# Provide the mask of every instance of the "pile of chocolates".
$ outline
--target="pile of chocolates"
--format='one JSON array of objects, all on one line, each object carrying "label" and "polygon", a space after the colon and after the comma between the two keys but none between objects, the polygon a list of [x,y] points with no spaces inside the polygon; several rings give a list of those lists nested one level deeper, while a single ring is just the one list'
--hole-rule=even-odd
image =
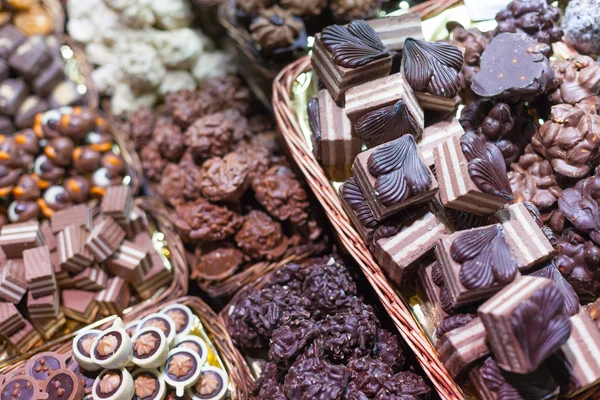
[{"label": "pile of chocolates", "polygon": [[160,288],[168,285],[172,278],[171,268],[165,263],[148,231],[146,214],[133,204],[132,194],[128,186],[112,186],[107,189],[100,205],[100,214],[95,216],[86,203],[66,208],[53,214],[51,220],[40,224],[37,220],[27,222],[4,225],[0,231],[0,248],[2,252],[0,267],[0,333],[18,352],[25,352],[44,339],[49,339],[65,325],[66,318],[88,325],[99,317],[120,314],[136,301],[149,299]]},{"label": "pile of chocolates", "polygon": [[108,187],[112,185],[121,185],[127,172],[125,162],[109,131],[106,121],[93,110],[80,107],[62,107],[58,109],[31,115],[35,120],[28,128],[12,134],[0,134],[0,195],[5,206],[0,214],[0,225],[35,220],[41,217],[49,218],[57,212],[78,204],[84,204],[91,200],[102,198]]},{"label": "pile of chocolates", "polygon": [[230,392],[228,376],[224,370],[217,353],[205,332],[200,321],[186,305],[174,304],[164,308],[157,313],[149,314],[142,319],[133,321],[124,326],[122,320],[118,318],[110,328],[104,330],[90,329],[81,331],[73,340],[72,349],[73,358],[68,367],[80,376],[81,391],[95,400],[106,399],[117,399],[121,400],[142,399],[186,398],[192,400],[219,400],[227,398]]},{"label": "pile of chocolates", "polygon": [[154,186],[166,203],[173,207],[172,220],[182,239],[197,256],[195,269],[192,275],[202,281],[222,280],[234,274],[250,262],[279,260],[290,251],[317,240],[322,232],[312,216],[307,194],[281,154],[276,141],[272,119],[249,111],[250,92],[235,76],[205,80],[199,91],[183,90],[167,96],[168,111],[162,114],[143,108],[131,116],[125,128],[140,154],[146,179]]},{"label": "pile of chocolates", "polygon": [[71,37],[85,46],[88,61],[96,67],[90,76],[101,95],[109,96],[112,114],[127,116],[141,107],[151,107],[162,102],[167,94],[182,89],[195,89],[198,83],[207,78],[235,72],[235,65],[227,53],[217,50],[209,38],[191,26],[193,14],[188,0],[151,1],[143,0],[79,0],[67,2],[66,6],[69,18],[67,28]]},{"label": "pile of chocolates", "polygon": [[[551,45],[561,39],[560,10],[541,0],[515,1],[497,15],[498,28],[486,33],[450,22],[451,38],[445,42],[427,42],[413,38],[404,39],[401,64],[397,67],[378,27],[368,20],[327,27],[316,36],[312,60],[314,72],[324,88],[307,104],[314,154],[328,171],[353,171],[340,188],[341,202],[371,252],[393,282],[401,287],[417,275],[425,313],[440,359],[458,382],[470,381],[480,398],[553,398],[576,395],[600,384],[600,331],[597,325],[598,303],[582,307],[600,297],[600,230],[597,225],[600,181],[600,65],[587,55],[550,62]],[[460,120],[453,118],[458,104],[463,104]]]},{"label": "pile of chocolates", "polygon": [[324,258],[301,265],[289,264],[276,271],[260,289],[252,287],[244,290],[227,310],[224,320],[234,344],[248,352],[260,350],[268,351],[268,361],[261,368],[261,375],[255,385],[251,399],[293,399],[297,400],[322,399],[426,399],[432,392],[421,376],[407,370],[403,346],[397,335],[381,327],[373,308],[358,297],[357,286],[345,266],[334,258]]},{"label": "pile of chocolates", "polygon": [[64,106],[80,105],[84,100],[83,95],[76,83],[65,76],[65,63],[62,57],[60,48],[61,44],[55,36],[46,37],[39,35],[28,37],[11,24],[6,24],[0,28],[0,132],[6,135],[14,132],[19,129],[31,128],[37,113]]},{"label": "pile of chocolates", "polygon": [[54,22],[49,12],[40,0],[4,0],[0,6],[0,26],[11,23],[22,33],[27,36],[42,35],[47,35],[51,34],[54,28]]}]

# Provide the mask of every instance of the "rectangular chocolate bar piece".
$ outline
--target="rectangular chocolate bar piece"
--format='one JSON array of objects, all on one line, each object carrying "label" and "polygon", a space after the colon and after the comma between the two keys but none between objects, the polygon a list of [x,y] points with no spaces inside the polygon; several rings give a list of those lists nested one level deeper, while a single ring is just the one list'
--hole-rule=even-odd
[{"label": "rectangular chocolate bar piece", "polygon": [[464,130],[456,118],[442,121],[424,128],[423,132],[420,139],[416,145],[421,153],[426,164],[431,167],[434,165],[434,149],[455,135],[459,137],[464,134]]},{"label": "rectangular chocolate bar piece", "polygon": [[414,91],[415,95],[422,109],[427,110],[442,112],[452,112],[460,103],[460,99],[458,96],[449,98],[447,97],[437,96],[426,92],[422,92]]},{"label": "rectangular chocolate bar piece", "polygon": [[107,316],[115,314],[120,315],[129,305],[131,293],[128,283],[123,279],[119,277],[114,277],[109,279],[106,288],[96,294],[96,301],[99,305],[99,312],[103,315]]},{"label": "rectangular chocolate bar piece", "polygon": [[151,266],[148,251],[132,242],[125,240],[120,247],[107,262],[107,266],[109,270],[113,275],[118,276],[126,280],[135,284],[141,284],[144,279],[144,275],[148,273]]},{"label": "rectangular chocolate bar piece", "polygon": [[[358,155],[353,164],[352,172],[375,218],[380,221],[389,217],[401,210],[410,206],[426,202],[435,196],[439,184],[417,149],[413,135],[405,135],[400,138],[376,147]],[[393,158],[388,155],[394,153]]]},{"label": "rectangular chocolate bar piece", "polygon": [[440,237],[447,233],[447,229],[443,223],[431,212],[427,211],[402,229],[396,234],[388,238],[383,238],[378,240],[373,244],[375,245],[374,256],[382,268],[396,285],[400,285],[403,277],[407,272],[415,270],[418,266],[420,259],[430,251],[432,250]]},{"label": "rectangular chocolate bar piece", "polygon": [[507,198],[488,193],[485,193],[480,190],[470,177],[468,170],[469,163],[465,155],[461,149],[461,137],[457,136],[453,136],[444,143],[434,149],[435,168],[440,187],[439,193],[441,201],[444,206],[477,215],[486,216],[500,209],[506,204],[510,202]]},{"label": "rectangular chocolate bar piece", "polygon": [[87,239],[86,245],[88,249],[98,262],[102,262],[106,260],[115,253],[120,246],[126,235],[125,230],[113,219],[109,217],[104,217],[100,222],[96,224]]},{"label": "rectangular chocolate bar piece", "polygon": [[23,251],[23,259],[25,267],[25,276],[29,289],[31,295],[36,298],[53,294],[57,291],[57,285],[54,273],[54,269],[48,248],[44,246]]},{"label": "rectangular chocolate bar piece", "polygon": [[[384,76],[388,75],[391,69],[392,59],[389,53],[377,59],[367,63],[361,63],[355,67],[345,67],[340,60],[336,60],[334,56],[323,42],[322,37],[324,33],[320,33],[315,36],[313,51],[311,60],[313,68],[318,77],[325,85],[327,89],[335,101],[339,103],[343,102],[345,93],[350,88],[356,85]],[[377,37],[375,33],[375,41]]]},{"label": "rectangular chocolate bar piece", "polygon": [[86,245],[89,233],[84,227],[75,225],[69,225],[57,234],[58,244],[58,252],[60,265],[62,269],[74,273],[79,273],[94,263],[94,257]]},{"label": "rectangular chocolate bar piece", "polygon": [[29,291],[27,299],[27,309],[30,320],[43,320],[56,318],[58,316],[59,308],[58,292],[35,299]]},{"label": "rectangular chocolate bar piece", "polygon": [[371,244],[373,234],[378,224],[371,211],[354,177],[351,177],[341,185],[339,190],[340,200],[344,209],[358,232],[367,246]]},{"label": "rectangular chocolate bar piece", "polygon": [[101,202],[100,208],[103,215],[113,218],[118,223],[122,225],[128,223],[133,203],[133,196],[129,186],[121,185],[114,185],[107,188]]},{"label": "rectangular chocolate bar piece", "polygon": [[10,336],[17,332],[25,327],[26,320],[19,312],[15,305],[11,303],[7,302],[0,302],[0,334],[4,336]]},{"label": "rectangular chocolate bar piece", "polygon": [[66,323],[66,318],[64,312],[59,308],[58,316],[48,319],[32,320],[31,322],[36,331],[41,335],[44,340],[48,340],[52,338]]},{"label": "rectangular chocolate bar piece", "polygon": [[25,294],[28,286],[25,277],[25,270],[23,260],[19,259],[15,259],[11,260],[8,260],[4,266],[0,268],[0,299],[17,304],[19,303]]},{"label": "rectangular chocolate bar piece", "polygon": [[66,209],[57,211],[52,215],[51,220],[52,231],[56,234],[71,225],[84,228],[90,232],[92,228],[92,214],[90,209],[87,204],[80,204]]},{"label": "rectangular chocolate bar piece", "polygon": [[129,221],[121,225],[126,231],[127,238],[131,240],[138,234],[147,230],[148,222],[146,214],[143,210],[136,206],[132,210],[130,214]]},{"label": "rectangular chocolate bar piece", "polygon": [[29,321],[24,320],[24,327],[15,333],[9,336],[6,336],[7,341],[13,345],[20,353],[24,353],[28,351],[41,341],[42,339],[40,335]]},{"label": "rectangular chocolate bar piece", "polygon": [[479,318],[476,318],[464,326],[446,333],[440,338],[436,347],[440,359],[452,377],[456,378],[465,374],[474,363],[486,356],[490,353],[489,349],[486,344],[486,331],[484,326]]},{"label": "rectangular chocolate bar piece", "polygon": [[48,248],[51,253],[57,249],[57,240],[51,228],[50,224],[48,220],[41,222],[40,227],[44,243]]},{"label": "rectangular chocolate bar piece", "polygon": [[39,222],[35,221],[29,221],[31,222],[18,223],[6,225],[1,228],[0,233],[0,246],[8,259],[15,258],[23,258],[23,251],[29,249],[40,246],[44,244]]},{"label": "rectangular chocolate bar piece", "polygon": [[328,91],[323,89],[319,91],[318,97],[320,125],[321,129],[321,137],[316,144],[320,147],[321,161],[324,166],[337,166],[342,167],[351,165],[357,155],[361,152],[362,146],[362,139],[355,134],[343,108],[339,107],[331,96]]},{"label": "rectangular chocolate bar piece", "polygon": [[495,213],[497,219],[505,230],[507,243],[517,262],[520,270],[525,270],[550,258],[555,254],[554,248],[526,207],[523,203],[518,203],[507,206]]},{"label": "rectangular chocolate bar piece", "polygon": [[[535,341],[522,338],[519,333],[535,329],[538,331],[536,337],[543,341],[547,339],[541,334],[545,332],[546,326],[539,326],[540,322],[536,322],[528,320],[522,321],[518,317],[523,314],[521,310],[528,306],[534,296],[539,297],[539,301],[547,302],[553,300],[539,295],[546,288],[552,289],[552,281],[548,279],[528,276],[522,276],[506,287],[478,308],[478,313],[487,331],[489,344],[496,358],[498,365],[503,369],[510,372],[525,374],[535,371],[545,359],[537,350],[528,346],[536,346]],[[535,315],[543,315],[544,310],[540,310],[533,315],[524,314],[529,319]],[[532,305],[541,308],[545,305],[537,303]],[[560,301],[564,301],[561,295]],[[525,326],[528,322],[532,322]]]},{"label": "rectangular chocolate bar piece", "polygon": [[97,266],[87,268],[72,278],[71,282],[75,288],[84,290],[93,291],[99,291],[105,288],[108,279],[108,275],[101,269]]},{"label": "rectangular chocolate bar piece", "polygon": [[578,314],[570,318],[572,327],[570,337],[565,344],[561,345],[561,352],[565,361],[568,365],[567,372],[569,375],[570,386],[568,395],[570,397],[582,392],[600,383],[600,331],[586,312],[583,311]]},{"label": "rectangular chocolate bar piece", "polygon": [[69,318],[88,324],[94,321],[98,311],[99,307],[95,299],[97,293],[88,291],[73,289],[63,290],[61,293],[62,304],[65,315]]},{"label": "rectangular chocolate bar piece", "polygon": [[375,31],[382,42],[389,51],[401,51],[404,47],[404,40],[409,37],[421,40],[425,40],[422,28],[420,15],[417,13],[407,13],[396,16],[387,16],[384,18],[377,18],[366,21]]}]

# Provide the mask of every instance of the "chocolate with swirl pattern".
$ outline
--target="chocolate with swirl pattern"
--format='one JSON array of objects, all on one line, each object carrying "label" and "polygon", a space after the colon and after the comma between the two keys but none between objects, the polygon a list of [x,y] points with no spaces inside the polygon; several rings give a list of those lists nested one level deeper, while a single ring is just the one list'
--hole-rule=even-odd
[{"label": "chocolate with swirl pattern", "polygon": [[423,193],[429,190],[432,184],[432,176],[428,169],[420,159],[414,137],[410,135],[405,135],[400,138],[379,147],[370,155],[367,164],[368,171],[376,180],[374,187],[376,196],[381,203],[387,206],[398,204],[412,196]]},{"label": "chocolate with swirl pattern", "polygon": [[495,284],[505,285],[513,281],[518,272],[518,265],[509,248],[505,238],[503,229],[499,223],[486,228],[466,231],[458,236],[452,243],[450,250],[450,254],[453,260],[461,265],[459,273],[459,278],[463,286],[468,289],[477,289],[488,288]]},{"label": "chocolate with swirl pattern", "polygon": [[317,160],[321,160],[321,129],[318,96],[310,99],[307,105],[307,113],[309,125],[312,131],[311,140],[313,152]]},{"label": "chocolate with swirl pattern", "polygon": [[498,147],[491,143],[485,143],[484,140],[478,137],[474,133],[468,132],[461,137],[461,149],[468,162],[468,172],[471,179],[480,190],[485,193],[492,194],[510,201],[514,199],[512,189],[508,178],[504,159]]},{"label": "chocolate with swirl pattern", "polygon": [[550,261],[547,265],[531,274],[531,276],[535,276],[550,279],[554,287],[560,291],[564,298],[564,312],[571,316],[575,315],[579,312],[580,308],[579,298],[574,288],[563,276],[557,267],[554,261]]},{"label": "chocolate with swirl pattern", "polygon": [[331,53],[335,63],[339,66],[347,68],[356,68],[367,64],[373,61],[389,56],[389,52],[379,38],[376,32],[364,20],[355,20],[346,26],[334,25],[324,28],[321,34],[321,40],[325,46]]},{"label": "chocolate with swirl pattern", "polygon": [[374,217],[354,177],[350,177],[341,188],[341,195],[354,212],[357,219],[365,228],[376,229],[378,225],[377,221]]},{"label": "chocolate with swirl pattern", "polygon": [[451,44],[442,42],[428,42],[419,40],[412,38],[408,38],[405,42],[402,62],[406,79],[413,90],[420,92],[427,92],[433,95],[442,97],[451,98],[457,95],[460,88],[460,73],[463,63],[464,58],[462,52],[455,46]]},{"label": "chocolate with swirl pattern", "polygon": [[408,133],[418,137],[420,133],[420,129],[418,123],[408,109],[405,102],[399,99],[396,103],[368,112],[359,117],[354,126],[356,132],[364,141],[367,147],[371,148],[383,143],[388,142]]}]

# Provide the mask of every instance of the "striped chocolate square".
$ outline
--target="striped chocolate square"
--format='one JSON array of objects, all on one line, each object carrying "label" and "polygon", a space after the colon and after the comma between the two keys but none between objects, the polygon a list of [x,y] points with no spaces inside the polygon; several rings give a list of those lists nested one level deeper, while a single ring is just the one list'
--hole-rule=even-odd
[{"label": "striped chocolate square", "polygon": [[125,240],[114,254],[108,259],[107,264],[108,269],[113,275],[118,276],[126,280],[135,284],[141,284],[144,279],[144,275],[148,273],[151,266],[148,251],[132,242]]},{"label": "striped chocolate square", "polygon": [[55,212],[51,218],[52,232],[57,233],[69,226],[75,226],[85,228],[88,232],[92,227],[92,214],[90,208],[85,204],[80,204],[69,208]]},{"label": "striped chocolate square", "polygon": [[36,298],[53,294],[57,291],[57,285],[50,253],[46,246],[34,248],[23,251],[23,259],[25,267],[25,277],[28,284],[29,290],[33,297]]},{"label": "striped chocolate square", "polygon": [[429,126],[424,129],[420,139],[417,144],[417,146],[426,164],[430,167],[434,165],[434,149],[445,142],[450,138],[454,136],[461,136],[464,132],[464,130],[456,118],[452,118],[451,120],[445,120]]},{"label": "striped chocolate square", "polygon": [[3,226],[0,231],[0,246],[4,252],[7,258],[23,258],[23,251],[29,249],[43,245],[44,241],[39,222],[35,221],[28,222],[12,224]]},{"label": "striped chocolate square", "polygon": [[20,313],[14,304],[6,302],[0,302],[0,334],[4,336],[10,336],[17,332],[25,327],[26,320]]},{"label": "striped chocolate square", "polygon": [[420,15],[417,13],[407,13],[396,16],[387,16],[384,18],[374,18],[366,21],[375,31],[382,42],[389,51],[401,51],[404,47],[405,39],[410,38],[425,40],[422,28]]},{"label": "striped chocolate square", "polygon": [[476,318],[464,326],[446,333],[440,338],[436,347],[440,359],[452,377],[456,378],[464,374],[477,361],[486,356],[490,353],[489,349],[486,344],[486,331],[484,326],[480,319]]},{"label": "striped chocolate square", "polygon": [[99,307],[95,300],[96,294],[95,292],[86,291],[74,289],[70,289],[61,291],[61,303],[63,306],[63,311],[67,317],[88,324],[93,322],[97,314]]},{"label": "striped chocolate square", "polygon": [[27,301],[27,309],[30,320],[42,320],[56,318],[59,312],[59,306],[58,291],[55,293],[37,298],[34,298],[30,291],[28,294]]},{"label": "striped chocolate square", "polygon": [[94,261],[94,257],[88,249],[86,244],[89,233],[84,227],[74,225],[70,225],[58,233],[58,248],[59,262],[62,269],[74,273],[78,273],[92,265]]},{"label": "striped chocolate square", "polygon": [[109,217],[103,217],[94,227],[87,239],[86,245],[88,249],[98,262],[102,262],[108,259],[120,246],[126,235],[125,230],[113,219]]},{"label": "striped chocolate square", "polygon": [[96,300],[99,305],[101,314],[106,316],[114,314],[120,315],[129,305],[130,295],[131,295],[129,286],[125,280],[119,277],[114,277],[109,279],[106,288],[96,294]]},{"label": "striped chocolate square", "polygon": [[25,294],[28,286],[25,277],[25,271],[24,264],[22,259],[15,259],[11,260],[8,260],[4,267],[0,268],[0,298],[7,301],[17,304],[19,303]]},{"label": "striped chocolate square", "polygon": [[98,291],[104,289],[108,279],[108,275],[101,269],[97,266],[95,266],[84,270],[72,278],[71,282],[75,288],[83,290],[94,291]]},{"label": "striped chocolate square", "polygon": [[126,224],[129,220],[133,204],[133,195],[129,186],[121,185],[115,185],[107,187],[101,202],[100,208],[103,215],[112,218],[120,224]]}]

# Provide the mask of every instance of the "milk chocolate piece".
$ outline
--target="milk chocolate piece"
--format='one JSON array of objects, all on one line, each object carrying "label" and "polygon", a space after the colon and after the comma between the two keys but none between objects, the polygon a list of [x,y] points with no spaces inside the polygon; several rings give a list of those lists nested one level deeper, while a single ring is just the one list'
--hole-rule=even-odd
[{"label": "milk chocolate piece", "polygon": [[456,118],[444,120],[424,128],[420,140],[418,140],[417,146],[426,164],[432,168],[434,165],[434,149],[445,142],[449,139],[455,136],[461,137],[464,132],[464,130],[459,122]]},{"label": "milk chocolate piece", "polygon": [[412,221],[391,237],[382,238],[374,242],[374,256],[382,268],[396,285],[400,285],[403,277],[406,273],[416,270],[421,259],[425,255],[432,249],[440,237],[447,233],[447,229],[434,213],[428,211]]},{"label": "milk chocolate piece", "polygon": [[73,273],[78,273],[93,264],[94,258],[86,245],[88,234],[87,230],[81,226],[71,225],[58,233],[58,250],[60,267]]},{"label": "milk chocolate piece", "polygon": [[411,88],[400,73],[388,76],[356,86],[348,90],[346,97],[345,109],[348,117],[352,122],[357,135],[363,139],[368,147],[373,147],[396,139],[405,134],[409,133],[418,138],[424,129],[424,114]]},{"label": "milk chocolate piece", "polygon": [[406,13],[406,14],[395,16],[387,16],[384,18],[377,18],[366,21],[369,26],[373,28],[377,35],[384,45],[390,51],[400,51],[404,49],[406,39],[409,38],[424,40],[424,36],[421,23],[421,16],[417,13]]},{"label": "milk chocolate piece", "polygon": [[571,333],[571,322],[568,315],[564,313],[564,299],[560,291],[553,287],[549,279],[524,276],[505,288],[485,303],[479,307],[478,312],[488,334],[488,341],[500,367],[507,371],[522,374],[530,373],[536,370],[544,360],[557,350],[568,340]]},{"label": "milk chocolate piece", "polygon": [[25,279],[25,269],[22,260],[18,259],[8,260],[3,267],[0,267],[0,298],[6,301],[18,304],[21,300],[27,290],[27,283]]},{"label": "milk chocolate piece", "polygon": [[48,65],[33,81],[33,89],[36,94],[41,97],[47,97],[51,94],[53,90],[65,77],[64,71],[65,67],[64,62],[60,59],[54,58]]},{"label": "milk chocolate piece", "polygon": [[56,237],[52,231],[49,221],[46,220],[41,223],[40,228],[44,243],[48,248],[51,253],[57,249],[57,241]]},{"label": "milk chocolate piece", "polygon": [[60,308],[56,317],[45,319],[33,319],[31,322],[36,331],[47,341],[54,337],[56,333],[64,327],[66,323],[66,318],[64,314]]},{"label": "milk chocolate piece", "polygon": [[14,116],[18,111],[22,104],[26,99],[29,94],[27,86],[23,80],[9,78],[0,83],[0,113],[9,116]]},{"label": "milk chocolate piece", "polygon": [[[505,162],[498,148],[492,144],[480,142],[474,134],[466,133],[460,137],[453,136],[434,150],[435,169],[440,186],[439,192],[441,201],[444,206],[476,215],[485,216],[490,214],[501,208],[512,200],[512,191],[506,173]],[[467,150],[466,155],[462,148]]]},{"label": "milk chocolate piece", "polygon": [[57,291],[57,285],[54,273],[54,269],[47,246],[43,246],[23,251],[23,258],[25,269],[25,275],[31,295],[36,298],[53,294]]},{"label": "milk chocolate piece", "polygon": [[71,282],[75,288],[84,290],[93,291],[99,291],[105,288],[108,279],[108,275],[103,270],[96,266],[95,267],[87,268],[78,274],[73,277]]},{"label": "milk chocolate piece", "polygon": [[343,206],[347,214],[353,223],[355,227],[367,245],[371,243],[374,230],[378,227],[378,222],[374,217],[354,177],[350,177],[339,189],[340,197]]},{"label": "milk chocolate piece", "polygon": [[24,327],[15,333],[9,336],[6,336],[7,341],[10,343],[22,353],[24,353],[28,351],[38,343],[41,341],[41,337],[30,322],[24,319]]},{"label": "milk chocolate piece", "polygon": [[129,305],[131,295],[129,286],[125,280],[119,277],[113,277],[108,280],[105,289],[101,290],[96,296],[96,301],[99,305],[101,314],[107,316],[115,314],[120,315]]},{"label": "milk chocolate piece", "polygon": [[475,362],[488,355],[490,351],[486,344],[486,330],[480,319],[476,318],[466,325],[457,329],[452,330],[444,334],[439,340],[436,346],[440,359],[452,377],[456,378],[464,374]]},{"label": "milk chocolate piece", "polygon": [[36,96],[28,96],[23,102],[20,106],[15,116],[15,124],[18,129],[24,129],[29,128],[33,126],[36,115],[49,109],[49,105],[46,100],[44,100]]},{"label": "milk chocolate piece", "polygon": [[4,116],[0,115],[0,132],[4,132],[3,133],[8,135],[13,133],[16,131],[16,127],[13,124],[12,119]]},{"label": "milk chocolate piece", "polygon": [[505,207],[495,213],[496,219],[501,223],[506,235],[506,240],[509,248],[518,265],[520,270],[525,270],[550,258],[555,254],[554,248],[534,218],[527,209],[524,203],[517,203]]},{"label": "milk chocolate piece", "polygon": [[59,306],[58,291],[56,291],[50,295],[34,298],[30,290],[27,299],[27,310],[31,321],[38,320],[54,319],[58,316],[59,310]]},{"label": "milk chocolate piece", "polygon": [[25,327],[27,321],[23,317],[19,312],[15,305],[11,303],[5,302],[0,302],[0,333],[4,336],[10,336],[14,334]]},{"label": "milk chocolate piece", "polygon": [[336,102],[343,100],[346,91],[351,87],[389,74],[391,67],[392,59],[389,53],[373,29],[362,20],[352,21],[347,27],[337,25],[329,26],[316,36],[312,56],[312,64],[315,72],[324,84],[331,95]]},{"label": "milk chocolate piece", "polygon": [[45,392],[48,393],[48,400],[78,400],[83,398],[84,392],[84,385],[79,376],[69,369],[63,368],[51,373],[42,386]]},{"label": "milk chocolate piece", "polygon": [[126,235],[125,231],[110,217],[103,217],[102,221],[96,224],[87,239],[86,246],[98,262],[103,262],[116,252],[120,246]]},{"label": "milk chocolate piece", "polygon": [[124,240],[119,248],[107,261],[107,266],[111,273],[135,284],[140,284],[144,281],[144,276],[148,273],[151,267],[148,251],[128,240]]},{"label": "milk chocolate piece", "polygon": [[102,214],[112,218],[118,223],[122,225],[128,223],[133,203],[133,195],[129,186],[121,185],[117,185],[115,186],[109,186],[106,190],[100,205]]},{"label": "milk chocolate piece", "polygon": [[17,374],[7,379],[2,388],[1,400],[14,400],[28,399],[35,400],[46,399],[47,395],[41,392],[39,384],[34,378],[26,375],[19,375]]},{"label": "milk chocolate piece", "polygon": [[148,222],[146,214],[143,210],[136,206],[130,213],[128,222],[120,225],[126,230],[127,238],[131,240],[135,238],[139,233],[146,232],[147,228]]},{"label": "milk chocolate piece", "polygon": [[89,324],[94,321],[99,308],[99,307],[95,300],[96,293],[82,290],[71,289],[61,291],[61,302],[65,315],[70,318],[84,323]]},{"label": "milk chocolate piece", "polygon": [[90,208],[85,204],[80,204],[66,209],[57,211],[52,215],[51,220],[52,232],[57,233],[69,226],[73,226],[85,228],[86,230],[91,231],[92,227],[92,216]]},{"label": "milk chocolate piece", "polygon": [[412,38],[408,38],[405,43],[405,48],[403,52],[402,69],[408,83],[415,92],[426,92],[436,97],[447,98],[452,98],[457,95],[460,85],[460,78],[459,74],[462,68],[463,60],[463,54],[457,47],[451,44],[443,42],[428,42]]},{"label": "milk chocolate piece", "polygon": [[432,198],[438,190],[438,184],[430,169],[424,162],[416,146],[415,140],[412,135],[405,135],[400,138],[376,147],[358,155],[353,164],[352,172],[374,215],[377,220],[382,220],[407,207],[424,202]]},{"label": "milk chocolate piece", "polygon": [[159,257],[159,262],[153,262],[151,268],[147,274],[145,274],[142,282],[137,284],[133,287],[136,292],[141,299],[145,300],[153,296],[157,290],[169,284],[172,280],[172,271],[164,264]]},{"label": "milk chocolate piece", "polygon": [[4,26],[0,30],[0,58],[7,59],[27,38],[18,30],[14,26],[9,24]]},{"label": "milk chocolate piece", "polygon": [[565,313],[571,316],[576,315],[580,310],[579,298],[573,287],[561,273],[557,267],[554,261],[549,261],[547,265],[532,273],[529,275],[532,276],[546,278],[551,280],[554,287],[560,291],[565,301]]},{"label": "milk chocolate piece", "polygon": [[508,246],[504,230],[500,224],[463,231],[442,237],[438,242],[435,250],[438,261],[442,268],[444,282],[453,306],[457,307],[486,299],[514,280],[518,273],[518,265]]},{"label": "milk chocolate piece", "polygon": [[324,166],[347,166],[351,165],[357,155],[361,152],[362,144],[362,140],[353,132],[351,124],[346,115],[344,109],[338,106],[327,90],[319,90],[318,99],[318,103],[320,127],[320,139],[316,142],[319,148],[320,160]]},{"label": "milk chocolate piece", "polygon": [[42,36],[35,36],[30,37],[17,48],[8,59],[10,67],[14,69],[22,76],[29,80],[32,80],[39,76],[45,69],[51,61],[51,53]]}]

